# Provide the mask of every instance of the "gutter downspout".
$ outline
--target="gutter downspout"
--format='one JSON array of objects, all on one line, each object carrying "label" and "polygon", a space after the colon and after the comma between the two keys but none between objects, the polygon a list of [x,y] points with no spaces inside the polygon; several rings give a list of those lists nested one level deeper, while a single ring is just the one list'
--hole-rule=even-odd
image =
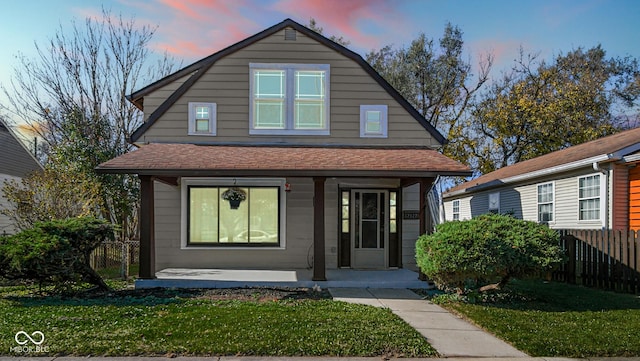
[{"label": "gutter downspout", "polygon": [[603,213],[601,216],[602,229],[605,230],[609,228],[609,187],[609,170],[605,169],[600,166],[599,162],[592,162],[592,168],[596,171],[602,174],[604,178],[604,182],[601,183],[600,190],[602,194],[603,202]]}]

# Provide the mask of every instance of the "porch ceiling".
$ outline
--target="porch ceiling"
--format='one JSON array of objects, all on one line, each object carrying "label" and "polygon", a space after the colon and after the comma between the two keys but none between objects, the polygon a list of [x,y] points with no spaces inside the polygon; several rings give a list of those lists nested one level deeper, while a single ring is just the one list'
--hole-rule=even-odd
[{"label": "porch ceiling", "polygon": [[254,146],[205,145],[183,144],[167,144],[153,143],[101,164],[95,169],[102,173],[126,173],[144,175],[167,176],[292,176],[337,177],[341,176],[358,177],[433,177],[439,175],[467,176],[471,174],[468,167],[441,154],[434,149],[414,148],[385,148]]}]

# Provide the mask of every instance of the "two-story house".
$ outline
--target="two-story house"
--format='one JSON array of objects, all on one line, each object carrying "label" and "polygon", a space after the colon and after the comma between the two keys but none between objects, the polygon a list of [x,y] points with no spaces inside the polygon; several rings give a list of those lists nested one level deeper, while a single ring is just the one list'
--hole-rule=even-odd
[{"label": "two-story house", "polygon": [[144,112],[144,123],[130,138],[141,148],[100,165],[98,172],[138,174],[141,182],[141,278],[153,278],[156,271],[167,268],[298,269],[313,267],[313,280],[326,280],[326,268],[382,269],[406,267],[416,269],[414,255],[415,239],[427,229],[429,216],[424,196],[438,175],[470,175],[469,168],[446,157],[436,150],[445,142],[444,137],[435,129],[358,54],[291,20],[288,19],[192,64],[132,94],[129,99]]}]

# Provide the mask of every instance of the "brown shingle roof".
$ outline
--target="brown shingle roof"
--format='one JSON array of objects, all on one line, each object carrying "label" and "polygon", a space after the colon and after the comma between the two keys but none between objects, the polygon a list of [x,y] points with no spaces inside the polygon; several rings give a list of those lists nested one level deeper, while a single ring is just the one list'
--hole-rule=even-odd
[{"label": "brown shingle roof", "polygon": [[427,149],[308,147],[246,146],[230,146],[179,144],[161,144],[153,143],[101,164],[96,170],[103,173],[130,173],[134,174],[182,176],[190,175],[197,176],[231,175],[236,176],[250,176],[254,175],[273,176],[362,176],[427,177],[439,175],[470,175],[469,168],[431,149]]},{"label": "brown shingle roof", "polygon": [[486,174],[475,179],[461,184],[444,193],[444,197],[451,196],[455,193],[463,191],[470,192],[472,187],[483,188],[483,186],[489,186],[492,182],[498,184],[498,181],[516,176],[543,170],[562,165],[599,156],[611,155],[613,160],[626,154],[613,154],[622,151],[628,154],[637,151],[640,146],[640,128],[635,128],[571,147],[501,168],[493,172]]}]

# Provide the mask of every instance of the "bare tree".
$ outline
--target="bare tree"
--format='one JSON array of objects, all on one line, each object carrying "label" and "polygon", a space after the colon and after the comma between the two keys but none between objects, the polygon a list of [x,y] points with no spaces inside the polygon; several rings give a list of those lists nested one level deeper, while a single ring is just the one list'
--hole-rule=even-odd
[{"label": "bare tree", "polygon": [[109,11],[103,9],[102,18],[86,18],[82,24],[73,21],[69,32],[61,26],[45,45],[35,44],[36,54],[33,58],[18,54],[19,64],[15,69],[9,86],[1,86],[8,99],[7,104],[0,104],[0,108],[16,123],[27,123],[42,139],[39,157],[46,163],[54,162],[56,168],[85,172],[99,181],[103,190],[102,216],[123,227],[123,237],[131,237],[135,233],[137,214],[137,180],[131,177],[110,175],[98,176],[92,172],[99,163],[130,151],[132,146],[128,143],[130,135],[142,122],[141,112],[124,97],[141,86],[168,74],[174,69],[174,61],[165,54],[159,57],[149,50],[156,28],[147,26],[138,26],[134,20],[112,15]]}]

